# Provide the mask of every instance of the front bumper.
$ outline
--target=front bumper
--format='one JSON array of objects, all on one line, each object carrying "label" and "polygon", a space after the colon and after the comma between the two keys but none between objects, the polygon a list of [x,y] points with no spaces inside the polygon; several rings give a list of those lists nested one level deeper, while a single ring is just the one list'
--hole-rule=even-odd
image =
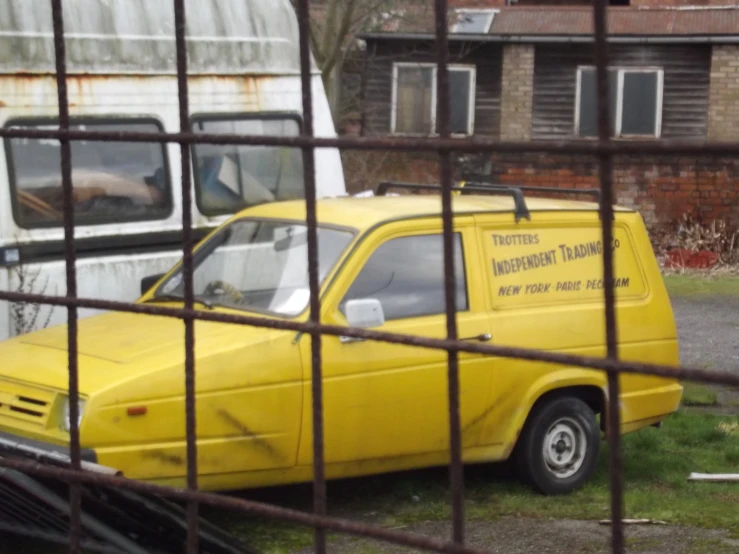
[{"label": "front bumper", "polygon": [[[36,461],[49,463],[54,465],[67,467],[71,466],[71,453],[69,448],[19,436],[4,432],[0,432],[0,456],[5,457],[30,459]],[[93,449],[83,448],[80,453],[84,469],[101,472],[102,466],[97,466],[97,454]],[[118,473],[105,467],[104,473]]]}]

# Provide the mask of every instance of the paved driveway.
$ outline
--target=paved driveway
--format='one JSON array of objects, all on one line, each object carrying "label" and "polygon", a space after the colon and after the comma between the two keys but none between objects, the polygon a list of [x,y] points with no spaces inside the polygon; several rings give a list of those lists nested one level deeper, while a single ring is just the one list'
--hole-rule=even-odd
[{"label": "paved driveway", "polygon": [[678,329],[680,344],[681,364],[701,368],[730,371],[739,373],[739,295],[731,296],[716,296],[701,295],[697,296],[673,297],[672,302]]}]

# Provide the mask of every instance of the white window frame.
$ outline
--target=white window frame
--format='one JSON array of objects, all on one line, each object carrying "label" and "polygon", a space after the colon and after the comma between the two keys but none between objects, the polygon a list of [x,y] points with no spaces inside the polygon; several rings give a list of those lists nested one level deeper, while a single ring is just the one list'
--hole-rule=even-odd
[{"label": "white window frame", "polygon": [[488,34],[491,28],[495,17],[500,11],[499,9],[471,8],[459,8],[454,10],[455,14],[471,13],[484,14],[489,17],[485,30],[479,33],[461,33],[459,30],[460,23],[458,21],[453,24],[450,30],[451,33],[468,34]]},{"label": "white window frame", "polygon": [[[663,97],[664,91],[664,69],[660,67],[644,67],[608,66],[609,71],[617,71],[617,89],[615,125],[613,138],[620,139],[637,138],[641,139],[648,138],[661,139],[662,127]],[[657,77],[656,103],[655,112],[655,133],[646,135],[642,134],[632,134],[626,135],[622,134],[623,102],[624,73],[655,73]],[[574,116],[575,126],[575,136],[582,139],[590,139],[597,140],[597,137],[586,137],[580,136],[580,110],[582,75],[582,70],[595,70],[595,66],[583,65],[577,67],[576,79],[575,112]]]},{"label": "white window frame", "polygon": [[[438,136],[436,116],[437,108],[437,89],[438,67],[436,63],[408,62],[393,62],[392,81],[391,122],[391,134],[402,136],[427,136],[423,133],[401,133],[397,131],[397,111],[398,73],[401,68],[429,68],[433,70],[432,80],[431,117],[432,131],[430,136]],[[474,136],[474,130],[476,106],[476,66],[472,64],[451,64],[447,66],[450,71],[467,71],[470,75],[469,108],[467,127],[467,132],[462,134],[452,133],[453,137]]]}]

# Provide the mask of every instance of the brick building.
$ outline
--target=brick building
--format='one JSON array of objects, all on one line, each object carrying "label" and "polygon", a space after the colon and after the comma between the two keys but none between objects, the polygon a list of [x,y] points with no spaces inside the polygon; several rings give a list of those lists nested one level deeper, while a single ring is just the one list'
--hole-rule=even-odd
[{"label": "brick building", "polygon": [[[524,0],[510,6],[512,0],[456,0],[450,18],[450,70],[453,132],[457,135],[520,141],[590,140],[596,135],[592,27],[592,8],[577,1],[531,6]],[[614,0],[609,11],[611,126],[617,140],[739,140],[739,6],[695,6],[679,0],[632,0],[630,6]],[[391,135],[427,136],[435,134],[435,81],[433,13],[427,12],[422,16],[404,18],[395,29],[363,35],[366,44],[363,73],[362,132],[366,136]],[[618,203],[638,208],[649,223],[670,220],[686,212],[711,220],[720,217],[739,222],[739,160],[638,157],[616,158],[614,173]],[[461,156],[457,161],[457,178],[482,175],[492,182],[546,185],[554,187],[598,187],[596,161],[588,156],[520,155]],[[347,175],[354,188],[372,187],[378,179],[389,178],[434,182],[439,178],[435,155],[386,153],[347,155]]]}]

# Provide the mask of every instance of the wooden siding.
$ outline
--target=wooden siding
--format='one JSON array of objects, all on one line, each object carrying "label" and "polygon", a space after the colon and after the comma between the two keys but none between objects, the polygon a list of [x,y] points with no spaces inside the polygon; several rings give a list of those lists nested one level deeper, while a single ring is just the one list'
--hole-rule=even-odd
[{"label": "wooden siding", "polygon": [[[609,49],[610,65],[631,66],[656,66],[664,69],[664,81],[662,127],[662,139],[705,139],[707,129],[711,55],[711,46],[633,45],[612,45]],[[559,139],[572,138],[574,134],[576,72],[578,65],[593,65],[592,47],[588,45],[547,45],[536,47],[535,62],[532,139]]]},{"label": "wooden siding", "polygon": [[[367,46],[363,99],[363,131],[365,135],[389,135],[391,131],[393,63],[401,62],[435,63],[434,47],[432,43],[419,41],[394,41],[370,41]],[[476,65],[476,92],[474,130],[476,136],[498,137],[500,133],[500,111],[502,48],[496,44],[470,44],[462,45],[454,43],[450,47],[450,63]]]}]

